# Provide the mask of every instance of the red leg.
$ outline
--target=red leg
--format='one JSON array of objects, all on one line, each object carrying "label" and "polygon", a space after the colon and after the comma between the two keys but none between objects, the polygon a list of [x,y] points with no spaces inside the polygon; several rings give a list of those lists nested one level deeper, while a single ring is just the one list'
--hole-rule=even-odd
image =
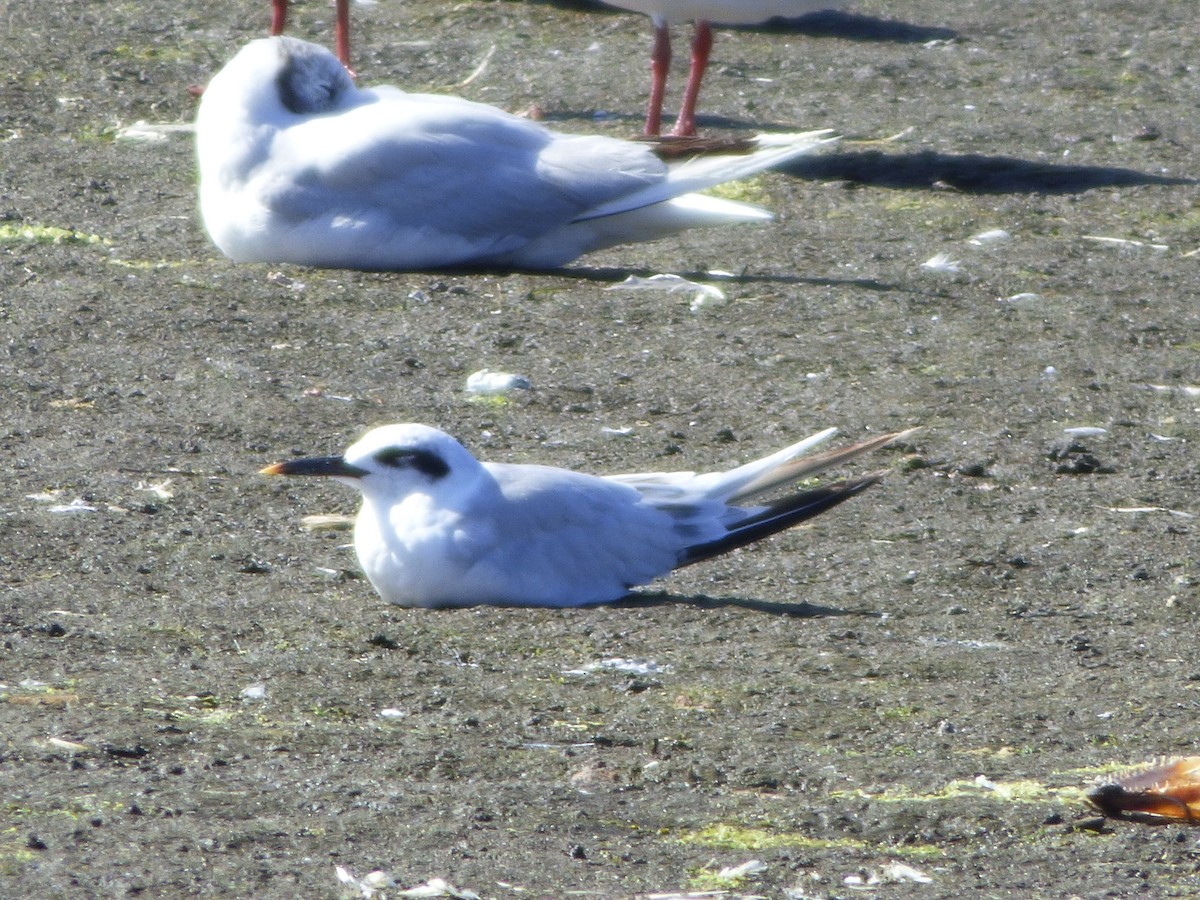
[{"label": "red leg", "polygon": [[645,127],[645,135],[654,137],[659,135],[661,130],[661,117],[667,77],[671,59],[671,51],[669,30],[667,24],[655,21],[655,39],[651,57],[651,70],[652,80]]},{"label": "red leg", "polygon": [[695,24],[695,33],[692,46],[692,54],[688,80],[679,115],[673,133],[677,136],[691,136],[696,135],[695,112],[701,81],[709,60],[713,39],[710,23],[703,20],[697,20]]},{"label": "red leg", "polygon": [[352,76],[355,74],[350,65],[349,38],[349,0],[336,0],[335,25],[335,41],[336,55]]},{"label": "red leg", "polygon": [[272,17],[270,29],[270,34],[274,36],[282,34],[285,28],[287,11],[287,0],[272,0]]}]

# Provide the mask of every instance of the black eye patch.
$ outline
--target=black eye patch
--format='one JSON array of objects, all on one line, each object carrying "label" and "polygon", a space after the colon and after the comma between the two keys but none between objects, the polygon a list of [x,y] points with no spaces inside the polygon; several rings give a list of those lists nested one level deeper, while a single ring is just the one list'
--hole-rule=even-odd
[{"label": "black eye patch", "polygon": [[393,468],[411,468],[426,475],[432,479],[436,479],[446,476],[450,470],[446,462],[439,456],[429,451],[408,449],[393,447],[384,449],[374,455],[374,459],[381,464]]}]

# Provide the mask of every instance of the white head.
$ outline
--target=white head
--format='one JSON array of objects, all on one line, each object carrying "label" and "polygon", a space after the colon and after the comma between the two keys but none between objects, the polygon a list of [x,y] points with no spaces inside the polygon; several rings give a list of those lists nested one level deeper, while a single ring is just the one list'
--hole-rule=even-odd
[{"label": "white head", "polygon": [[388,503],[418,492],[440,497],[453,497],[460,490],[472,487],[484,470],[480,463],[455,439],[440,430],[419,424],[395,424],[375,428],[346,450],[343,456],[304,458],[277,464],[262,470],[264,474],[332,477],[357,489],[372,500]]}]

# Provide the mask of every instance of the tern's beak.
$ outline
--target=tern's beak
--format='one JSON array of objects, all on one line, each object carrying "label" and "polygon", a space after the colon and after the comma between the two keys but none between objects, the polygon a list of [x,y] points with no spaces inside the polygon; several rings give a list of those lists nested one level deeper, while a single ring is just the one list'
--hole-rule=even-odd
[{"label": "tern's beak", "polygon": [[362,478],[368,474],[367,470],[348,464],[342,456],[326,457],[303,458],[274,464],[259,471],[261,475],[310,476],[350,478]]}]

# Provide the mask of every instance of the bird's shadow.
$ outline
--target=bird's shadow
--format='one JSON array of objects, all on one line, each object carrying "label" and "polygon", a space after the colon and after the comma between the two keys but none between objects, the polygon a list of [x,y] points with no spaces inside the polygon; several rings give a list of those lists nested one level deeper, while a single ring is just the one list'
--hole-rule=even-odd
[{"label": "bird's shadow", "polygon": [[705,595],[678,595],[665,592],[632,593],[620,600],[605,605],[617,608],[648,608],[666,606],[688,606],[699,609],[713,610],[734,608],[775,615],[802,618],[825,618],[849,616],[879,617],[879,612],[823,606],[802,601],[796,602],[776,602],[738,597],[712,597]]},{"label": "bird's shadow", "polygon": [[986,194],[1072,194],[1100,188],[1142,185],[1178,186],[1200,184],[1195,178],[1162,176],[1119,167],[1074,165],[981,154],[952,154],[927,151],[912,153],[890,153],[872,149],[804,157],[778,169],[797,178],[853,182],[857,184],[896,189],[952,189],[967,193]]},{"label": "bird's shadow", "polygon": [[[715,20],[715,26],[723,29],[793,34],[815,37],[825,37],[867,42],[914,43],[921,44],[937,40],[953,40],[959,38],[959,33],[950,28],[924,25],[835,10],[821,10],[794,17],[775,17],[763,23],[748,25],[729,25]],[[612,15],[630,15],[631,11],[602,3],[597,0],[533,0],[533,2],[576,11]]]},{"label": "bird's shadow", "polygon": [[865,42],[882,42],[906,44],[923,44],[933,41],[949,41],[959,39],[961,34],[951,28],[925,25],[833,10],[823,10],[796,17],[777,17],[758,25],[719,26],[733,30],[741,30],[793,34],[821,38],[826,37]]}]

